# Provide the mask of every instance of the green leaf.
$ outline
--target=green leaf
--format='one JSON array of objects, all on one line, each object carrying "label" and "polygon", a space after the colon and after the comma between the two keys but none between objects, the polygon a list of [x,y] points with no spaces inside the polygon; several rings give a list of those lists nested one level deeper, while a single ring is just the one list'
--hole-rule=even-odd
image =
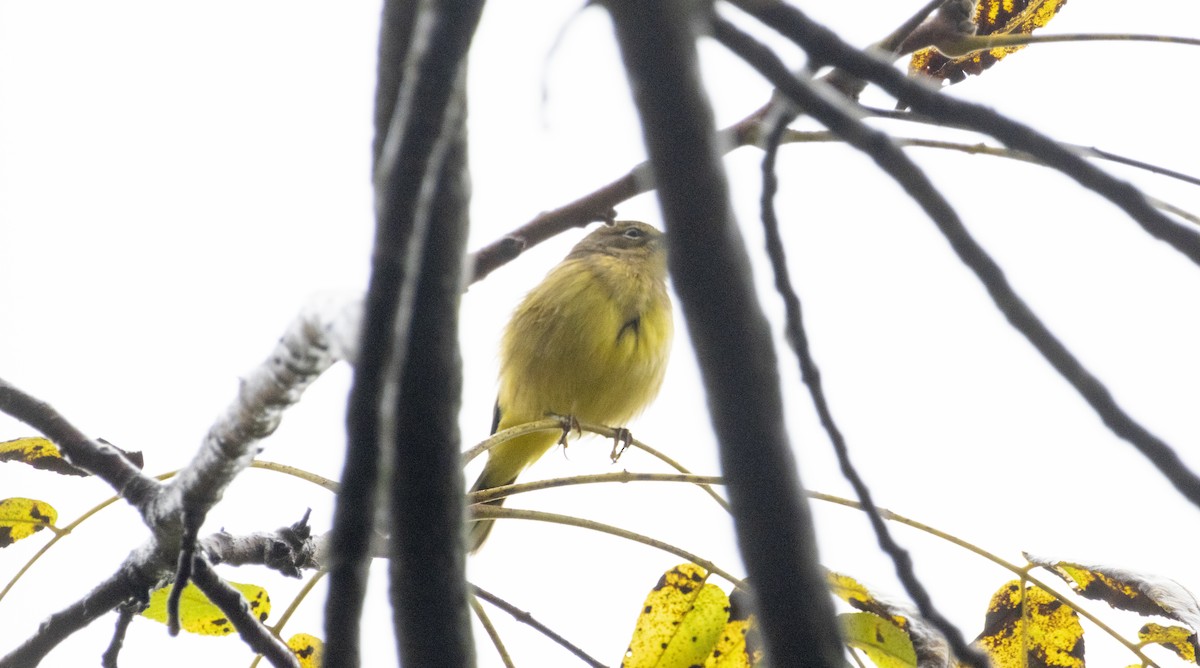
[{"label": "green leaf", "polygon": [[917,668],[917,656],[912,642],[907,633],[891,621],[867,612],[857,612],[838,615],[845,641],[849,645],[864,652],[878,668]]}]

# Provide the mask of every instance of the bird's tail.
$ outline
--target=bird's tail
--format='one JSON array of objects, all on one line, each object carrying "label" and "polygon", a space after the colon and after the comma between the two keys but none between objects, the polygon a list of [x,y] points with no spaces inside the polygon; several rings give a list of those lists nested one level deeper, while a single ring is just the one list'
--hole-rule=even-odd
[{"label": "bird's tail", "polygon": [[[486,465],[470,491],[473,492],[514,483],[517,479],[517,475],[502,475],[505,473]],[[494,520],[489,519],[470,522],[466,539],[466,546],[469,553],[474,553],[480,548],[488,536],[494,524]],[[499,506],[503,505],[505,497],[485,502],[484,505]]]}]

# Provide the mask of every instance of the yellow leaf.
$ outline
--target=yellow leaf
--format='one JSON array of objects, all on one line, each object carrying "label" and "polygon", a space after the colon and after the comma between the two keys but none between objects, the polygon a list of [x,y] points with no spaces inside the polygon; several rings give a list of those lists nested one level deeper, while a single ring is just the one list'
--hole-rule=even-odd
[{"label": "yellow leaf", "polygon": [[294,635],[287,641],[287,645],[299,659],[301,668],[320,668],[323,657],[323,644],[321,640],[309,634],[300,633]]},{"label": "yellow leaf", "polygon": [[48,526],[52,526],[57,518],[56,509],[44,502],[31,499],[14,497],[0,501],[0,548],[6,547],[17,541],[28,537]]},{"label": "yellow leaf", "polygon": [[[180,625],[183,630],[202,635],[227,635],[235,631],[232,623],[220,609],[214,604],[193,584],[189,583],[183,590],[180,601]],[[270,611],[270,600],[265,590],[257,585],[229,582],[228,584],[240,591],[250,607],[253,614],[261,621],[266,619]],[[169,585],[152,592],[147,610],[140,613],[145,617],[161,623],[167,623],[167,611],[166,606],[171,587]]]},{"label": "yellow leaf", "polygon": [[725,627],[729,614],[729,599],[718,586],[706,583],[707,573],[704,568],[686,562],[665,573],[657,585],[647,596],[622,664],[623,668],[683,668],[703,663],[709,655]]},{"label": "yellow leaf", "polygon": [[912,641],[906,632],[888,620],[867,612],[839,614],[845,643],[866,653],[878,668],[917,668],[917,655]]},{"label": "yellow leaf", "polygon": [[906,615],[901,614],[895,607],[882,601],[872,593],[863,585],[850,576],[828,570],[826,574],[828,584],[835,595],[844,600],[857,610],[868,612],[891,621],[902,629],[906,629],[909,623]]},{"label": "yellow leaf", "polygon": [[741,602],[744,592],[736,588],[730,596],[730,612],[728,621],[710,655],[704,664],[704,668],[752,668],[761,664],[763,655],[755,616],[748,614],[748,607]]},{"label": "yellow leaf", "polygon": [[1183,660],[1193,663],[1197,662],[1196,634],[1189,629],[1178,626],[1164,626],[1154,623],[1148,623],[1141,628],[1138,634],[1139,640],[1145,643],[1153,643],[1160,644],[1176,653]]},{"label": "yellow leaf", "polygon": [[[1006,35],[1029,34],[1034,30],[1045,26],[1065,4],[1067,0],[980,0],[976,6],[975,22],[977,35]],[[933,48],[922,49],[913,54],[909,67],[910,73],[920,73],[938,80],[957,84],[968,75],[978,75],[1006,56],[1023,48],[1023,46],[993,48],[985,51],[977,51],[964,56],[948,57]]]},{"label": "yellow leaf", "polygon": [[1083,667],[1083,629],[1074,610],[1040,588],[1027,585],[1023,602],[1020,582],[1015,580],[1001,587],[993,596],[988,609],[984,631],[978,641],[991,658],[994,668],[1014,668]]},{"label": "yellow leaf", "polygon": [[0,462],[14,461],[24,463],[38,469],[50,471],[65,475],[88,476],[88,473],[69,464],[63,457],[56,445],[47,439],[39,437],[26,437],[0,443]]}]

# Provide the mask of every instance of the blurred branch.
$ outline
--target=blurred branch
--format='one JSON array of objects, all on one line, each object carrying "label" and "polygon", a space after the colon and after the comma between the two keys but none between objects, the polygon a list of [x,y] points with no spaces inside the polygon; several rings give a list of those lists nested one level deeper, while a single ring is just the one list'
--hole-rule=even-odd
[{"label": "blurred branch", "polygon": [[[929,620],[947,639],[955,655],[970,665],[985,668],[988,664],[986,657],[969,647],[960,630],[935,608],[929,594],[916,576],[910,554],[895,542],[874,505],[869,489],[851,462],[844,438],[833,417],[824,393],[819,370],[809,348],[803,324],[800,302],[791,285],[773,204],[776,187],[774,164],[779,139],[791,115],[781,115],[776,121],[763,164],[762,216],[777,289],[783,297],[786,311],[786,336],[798,358],[803,380],[807,386],[821,423],[833,446],[843,474],[852,485],[866,512],[881,548],[892,560],[898,577],[925,619]],[[841,98],[832,94],[820,95],[813,85],[792,74],[774,53],[724,19],[713,17],[714,38],[761,73],[798,107],[805,110],[855,147],[869,154],[904,185],[903,181],[884,165],[884,157],[896,160],[886,149],[906,159],[905,155],[880,132],[872,130],[838,107]],[[922,197],[940,200],[940,194],[930,187],[919,193],[908,191],[924,205]],[[912,180],[924,179],[914,163],[908,168],[916,172]]]},{"label": "blurred branch", "polygon": [[[868,154],[926,210],[964,263],[979,277],[1004,315],[1093,408],[1112,432],[1136,447],[1191,502],[1200,507],[1200,480],[1168,445],[1146,429],[1119,406],[1105,386],[1080,363],[1013,291],[1000,268],[969,234],[954,211],[914,163],[881,132],[873,130],[820,96],[810,101],[828,110],[819,118],[807,102],[801,105],[828,127]],[[888,65],[849,46],[829,30],[809,20],[798,8],[771,0],[734,0],[736,4],[809,50],[821,52],[836,65],[877,84],[925,116],[962,125],[990,135],[1014,149],[1031,154],[1122,208],[1151,235],[1164,241],[1200,265],[1200,234],[1167,218],[1152,207],[1137,188],[1111,176],[1037,131],[984,107],[938,94],[911,80]],[[767,76],[777,85],[793,86],[795,95],[810,95],[780,63],[782,70]]]},{"label": "blurred branch", "polygon": [[398,382],[406,353],[412,301],[428,217],[418,213],[426,210],[446,146],[443,134],[448,91],[457,77],[430,78],[420,67],[427,62],[426,49],[439,47],[431,38],[434,22],[422,19],[417,12],[435,10],[417,0],[390,0],[384,3],[381,22],[375,108],[374,162],[376,225],[371,274],[364,306],[356,368],[347,407],[347,450],[336,507],[329,553],[329,591],[325,613],[325,659],[327,666],[358,666],[361,620],[371,545],[382,488],[379,484],[379,470],[389,470],[383,439],[393,437],[391,426],[383,424],[383,400]]},{"label": "blurred branch", "polygon": [[467,162],[466,113],[466,55],[483,8],[482,0],[440,3],[428,12],[431,26],[427,48],[417,63],[416,72],[404,85],[414,87],[422,102],[405,113],[437,114],[442,117],[440,159],[428,165],[432,200],[416,209],[416,215],[427,218],[422,255],[405,354],[393,411],[382,418],[394,430],[389,445],[394,449],[390,471],[390,573],[394,631],[403,665],[472,666],[475,661],[463,539],[465,496],[461,467],[458,415],[461,403],[462,368],[458,344],[458,312],[462,290],[470,191]]},{"label": "blurred branch", "polygon": [[682,0],[645,3],[634,0],[611,0],[605,4],[611,13],[634,97],[667,228],[670,269],[702,371],[710,415],[718,439],[722,468],[730,497],[740,549],[748,571],[762,626],[767,660],[829,668],[842,665],[842,647],[824,575],[819,567],[811,515],[801,488],[783,421],[782,400],[771,332],[757,300],[746,252],[733,219],[710,106],[700,82],[695,42],[701,5]]}]

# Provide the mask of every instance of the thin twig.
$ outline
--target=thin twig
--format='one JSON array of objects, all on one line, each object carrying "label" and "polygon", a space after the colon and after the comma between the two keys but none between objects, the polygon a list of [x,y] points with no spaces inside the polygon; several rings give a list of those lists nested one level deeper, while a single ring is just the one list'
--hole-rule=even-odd
[{"label": "thin twig", "polygon": [[113,636],[108,647],[101,656],[101,668],[118,668],[118,657],[123,646],[127,631],[135,613],[132,607],[123,606],[118,608],[116,621]]},{"label": "thin twig", "polygon": [[589,655],[583,650],[535,619],[531,613],[520,609],[503,599],[483,589],[476,585],[472,585],[475,596],[485,600],[509,614],[517,621],[532,627],[579,658],[579,659],[593,668],[607,668],[604,664]]},{"label": "thin twig", "polygon": [[498,654],[501,660],[507,668],[516,668],[497,630],[492,623],[486,612],[476,598],[472,597],[470,603],[472,610],[483,626]]},{"label": "thin twig", "polygon": [[496,499],[529,492],[575,485],[603,483],[658,482],[672,482],[692,484],[702,486],[723,484],[723,479],[715,476],[701,476],[686,474],[638,473],[624,471],[609,473],[584,475],[512,484],[467,493],[468,503],[484,503]]},{"label": "thin twig", "polygon": [[[825,400],[818,370],[809,353],[801,319],[799,300],[791,289],[771,202],[774,189],[773,164],[776,147],[769,146],[764,165],[763,219],[768,236],[768,247],[776,273],[776,285],[783,295],[788,312],[788,338],[800,361],[802,372],[823,426],[832,442],[844,475],[850,482],[862,502],[880,546],[891,558],[898,577],[922,613],[947,639],[955,655],[972,666],[984,668],[988,665],[986,657],[968,645],[960,630],[934,607],[932,599],[916,575],[910,554],[895,542],[874,506],[869,489],[851,464],[847,448]],[[713,17],[714,37],[746,62],[757,69],[796,104],[832,130],[841,134],[850,144],[874,157],[891,174],[893,170],[878,156],[885,155],[895,158],[887,149],[907,160],[905,154],[889,142],[886,137],[845,113],[832,101],[837,98],[820,96],[813,88],[794,76],[776,55],[756,40],[724,19]],[[930,185],[928,197],[941,197]],[[910,162],[910,168],[921,178],[920,170]],[[773,129],[777,135],[782,132],[782,124]]]},{"label": "thin twig", "polygon": [[710,561],[674,545],[640,534],[602,523],[566,515],[530,510],[509,508],[498,506],[477,505],[470,507],[470,519],[518,519],[539,521],[578,527],[609,534],[659,549],[686,559],[725,579],[740,588],[750,589],[743,579],[734,576]]}]

